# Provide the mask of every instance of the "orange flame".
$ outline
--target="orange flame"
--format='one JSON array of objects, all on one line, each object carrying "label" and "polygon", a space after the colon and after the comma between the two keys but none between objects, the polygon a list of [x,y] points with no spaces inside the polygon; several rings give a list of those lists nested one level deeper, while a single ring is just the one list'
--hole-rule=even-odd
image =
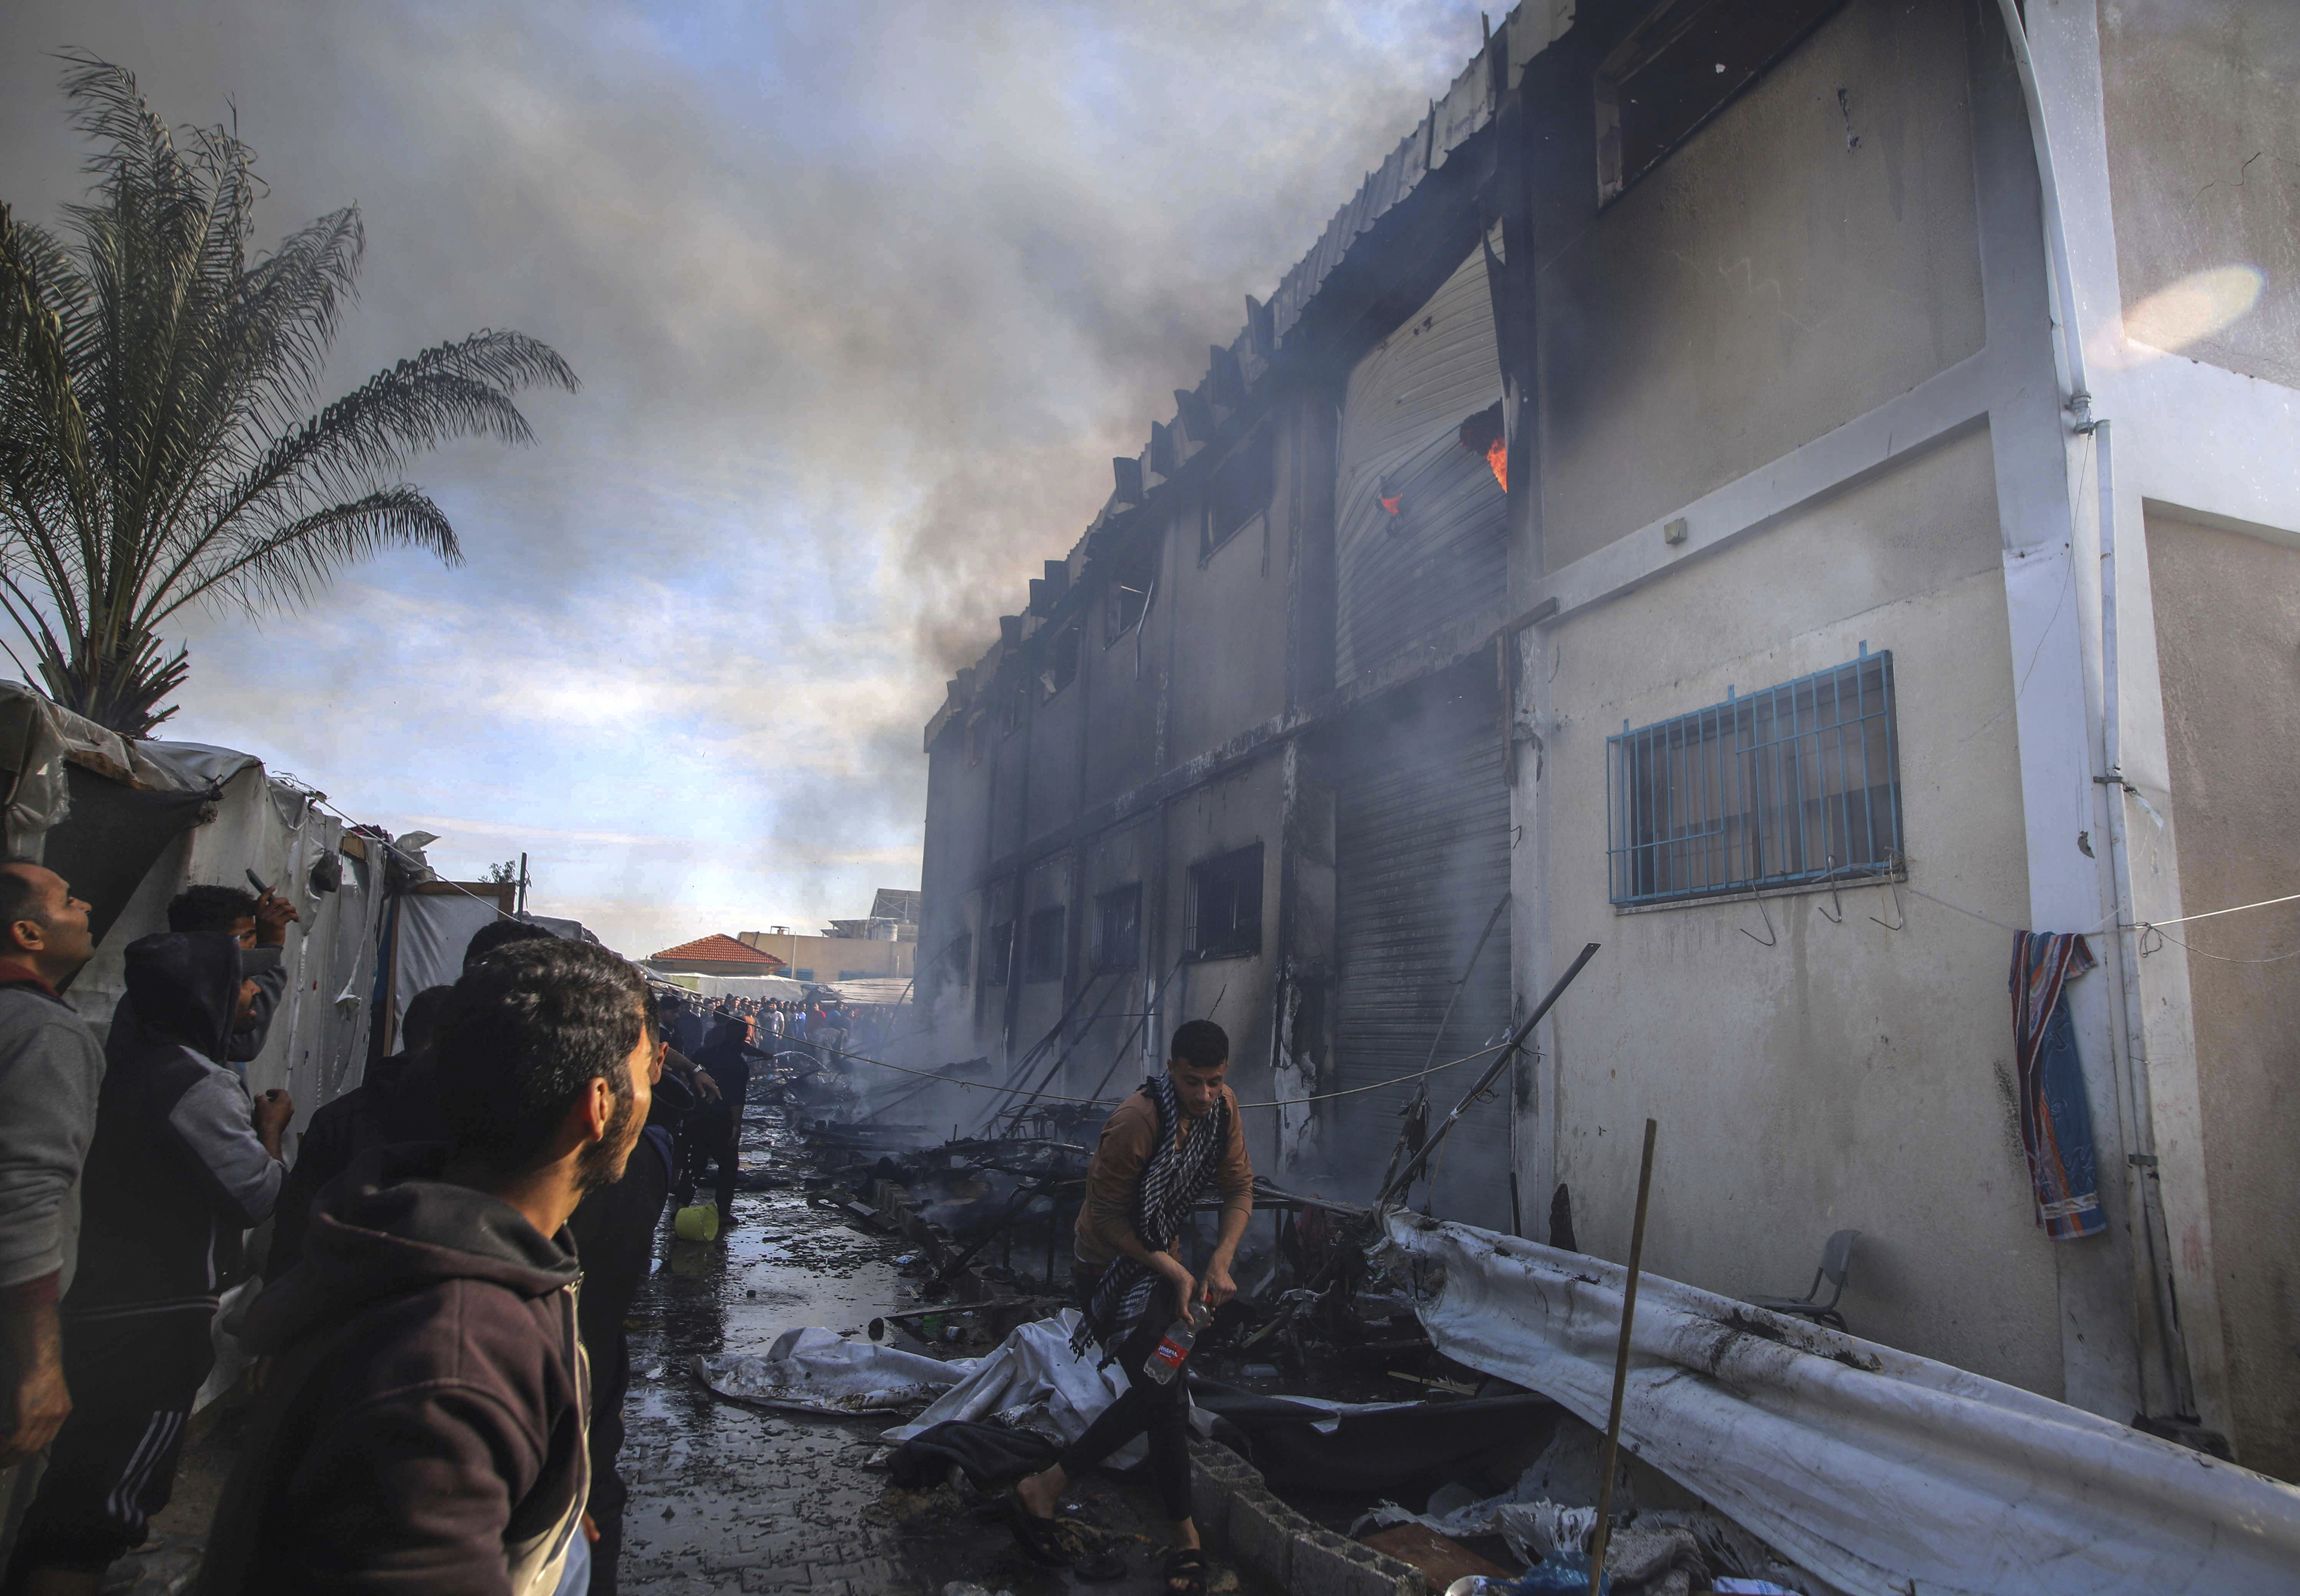
[{"label": "orange flame", "polygon": [[1497,482],[1504,492],[1507,493],[1507,445],[1504,437],[1497,436],[1488,445],[1486,453],[1486,459]]}]

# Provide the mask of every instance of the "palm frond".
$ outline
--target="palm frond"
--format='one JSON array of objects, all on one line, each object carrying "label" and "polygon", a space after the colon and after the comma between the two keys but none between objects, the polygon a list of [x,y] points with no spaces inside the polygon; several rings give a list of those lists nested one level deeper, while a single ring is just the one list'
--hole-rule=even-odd
[{"label": "palm frond", "polygon": [[462,564],[462,550],[447,517],[431,499],[412,486],[396,485],[314,511],[188,572],[165,607],[150,617],[146,627],[154,627],[188,604],[221,595],[251,609],[303,603],[341,567],[392,549],[411,548],[433,555],[449,567]]},{"label": "palm frond", "polygon": [[255,609],[304,601],[343,565],[388,549],[419,548],[453,565],[462,558],[451,524],[430,498],[399,479],[414,456],[455,437],[532,441],[514,396],[530,387],[577,387],[575,374],[552,349],[522,333],[484,331],[430,347],[324,404],[318,384],[357,282],[365,240],[355,206],[319,218],[253,260],[255,155],[229,124],[172,131],[145,103],[132,73],[87,53],[71,52],[62,78],[73,127],[92,144],[86,197],[64,208],[62,237],[0,215],[0,611],[24,634],[43,681],[69,706],[129,731],[163,719],[159,702],[184,679],[188,656],[165,654],[156,628],[190,604],[226,603]]}]

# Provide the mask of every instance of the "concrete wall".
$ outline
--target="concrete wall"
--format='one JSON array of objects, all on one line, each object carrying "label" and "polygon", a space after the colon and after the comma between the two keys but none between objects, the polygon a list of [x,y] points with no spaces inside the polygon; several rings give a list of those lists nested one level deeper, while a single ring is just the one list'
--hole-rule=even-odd
[{"label": "concrete wall", "polygon": [[2127,334],[2138,342],[2291,386],[2300,386],[2300,8],[2288,0],[2102,0],[2100,37],[2110,184],[2115,209],[2116,257]]},{"label": "concrete wall", "polygon": [[[1562,1006],[1556,1053],[1545,1090],[1559,1178],[1571,1185],[1582,1245],[1613,1257],[1625,1250],[1642,1119],[1662,1124],[1647,1267],[1729,1295],[1801,1293],[1831,1230],[1862,1230],[1844,1309],[1855,1332],[2057,1396],[2062,1386],[2054,1256],[2036,1226],[2013,1110],[2005,930],[2024,921],[2027,898],[2013,693],[1988,435],[1974,431],[1788,520],[1762,536],[1550,632],[1556,730],[1549,744],[1552,961],[1558,968],[1589,940],[1606,945]],[[1606,736],[1855,659],[1862,643],[1893,653],[1910,885],[1971,912],[1873,887],[1615,913],[1606,902]]]},{"label": "concrete wall", "polygon": [[[2300,727],[2300,545],[2149,516],[2147,539],[2184,908],[2195,914],[2300,891],[2300,791],[2291,773]],[[2300,1476],[2300,1363],[2295,1363],[2294,1326],[2300,1323],[2300,1180],[2294,1179],[2293,1150],[2300,1140],[2300,985],[2291,954],[2300,948],[2300,903],[2178,927],[2154,957],[2187,960],[2195,1010],[2196,1060],[2203,1106],[2217,1278],[2243,1461],[2286,1478]]]},{"label": "concrete wall", "polygon": [[1540,283],[1546,551],[1553,568],[1621,536],[1923,380],[1980,347],[1983,322],[1961,0],[1854,0],[1767,77],[1594,217],[1595,154],[1561,156],[1558,210],[1542,218]]}]

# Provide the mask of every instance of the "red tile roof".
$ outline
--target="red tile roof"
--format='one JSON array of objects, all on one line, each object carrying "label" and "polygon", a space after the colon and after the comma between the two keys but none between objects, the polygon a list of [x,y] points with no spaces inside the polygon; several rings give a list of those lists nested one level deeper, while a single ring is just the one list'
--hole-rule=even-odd
[{"label": "red tile roof", "polygon": [[762,972],[783,968],[784,960],[722,934],[712,935],[658,952],[651,957],[656,960],[679,960],[754,964],[763,967]]}]

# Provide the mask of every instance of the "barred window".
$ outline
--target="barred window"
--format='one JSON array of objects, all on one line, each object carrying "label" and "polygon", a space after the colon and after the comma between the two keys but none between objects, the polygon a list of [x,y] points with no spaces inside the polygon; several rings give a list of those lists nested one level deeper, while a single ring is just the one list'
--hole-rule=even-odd
[{"label": "barred window", "polygon": [[1851,663],[1608,738],[1610,897],[1614,905],[1653,903],[1804,884],[1887,876],[1899,869],[1903,854],[1891,654],[1867,651]]},{"label": "barred window", "polygon": [[1096,899],[1096,915],[1093,967],[1098,971],[1115,971],[1134,968],[1139,956],[1141,884],[1132,883],[1101,894]]},{"label": "barred window", "polygon": [[985,933],[979,984],[984,986],[1002,986],[1007,985],[1012,955],[1014,927],[1012,921],[992,924]]}]

